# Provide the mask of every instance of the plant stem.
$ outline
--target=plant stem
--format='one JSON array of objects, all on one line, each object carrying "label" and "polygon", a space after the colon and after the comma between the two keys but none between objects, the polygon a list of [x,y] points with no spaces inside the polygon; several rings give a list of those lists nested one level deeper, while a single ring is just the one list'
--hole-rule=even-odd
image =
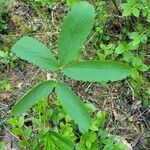
[{"label": "plant stem", "polygon": [[19,127],[19,128],[21,132],[21,134],[23,138],[26,142],[27,146],[28,146],[29,150],[32,150],[32,146],[31,148],[29,141],[28,143],[28,140],[24,134],[23,130],[21,130],[23,129]]}]

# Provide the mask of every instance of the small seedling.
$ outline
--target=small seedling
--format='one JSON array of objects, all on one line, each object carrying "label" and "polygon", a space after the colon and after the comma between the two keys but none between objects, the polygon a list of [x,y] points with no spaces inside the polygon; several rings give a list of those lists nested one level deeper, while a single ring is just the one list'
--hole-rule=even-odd
[{"label": "small seedling", "polygon": [[4,81],[0,82],[0,87],[1,85],[0,89],[1,89],[6,92],[10,91],[11,87],[10,83],[6,80],[2,80]]},{"label": "small seedling", "polygon": [[84,133],[90,129],[92,122],[89,114],[85,107],[83,102],[68,86],[63,83],[61,79],[63,75],[65,75],[73,79],[83,81],[96,82],[100,82],[115,81],[124,79],[129,76],[131,71],[130,67],[122,63],[113,61],[75,61],[77,57],[79,51],[83,45],[91,31],[93,26],[95,15],[95,11],[93,6],[86,2],[82,1],[72,6],[72,8],[65,18],[60,34],[60,37],[58,43],[58,59],[55,58],[47,47],[46,47],[41,43],[31,37],[25,36],[20,39],[12,48],[12,52],[23,59],[36,65],[44,69],[55,72],[57,76],[56,80],[51,80],[45,81],[36,86],[20,99],[12,109],[12,114],[16,116],[22,115],[24,113],[31,107],[37,103],[44,97],[47,97],[52,91],[56,92],[58,98],[66,111],[70,116],[78,125],[81,132]]}]

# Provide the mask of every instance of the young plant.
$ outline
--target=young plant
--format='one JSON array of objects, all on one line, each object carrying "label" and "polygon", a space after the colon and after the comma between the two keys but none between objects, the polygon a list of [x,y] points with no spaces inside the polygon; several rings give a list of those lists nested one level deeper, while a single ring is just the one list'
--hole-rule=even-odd
[{"label": "young plant", "polygon": [[10,91],[11,87],[11,86],[7,79],[6,79],[1,82],[0,80],[0,89],[1,89],[6,92]]},{"label": "young plant", "polygon": [[83,45],[91,31],[94,21],[95,15],[95,11],[93,6],[86,2],[82,1],[72,6],[72,8],[65,18],[60,35],[58,43],[58,59],[55,58],[47,47],[46,48],[43,44],[32,38],[27,36],[22,37],[12,48],[12,52],[23,59],[36,65],[44,69],[55,72],[57,76],[56,80],[51,80],[45,81],[36,86],[20,99],[12,109],[12,115],[19,116],[26,112],[29,108],[36,104],[41,99],[48,96],[51,92],[55,90],[57,96],[60,100],[62,105],[66,111],[70,116],[78,125],[81,132],[84,133],[90,129],[92,124],[91,118],[84,105],[82,101],[70,88],[61,81],[62,76],[65,75],[71,78],[76,80],[94,82],[111,81],[115,81],[124,79],[129,76],[131,71],[130,67],[122,63],[113,61],[75,61],[77,56],[80,49]]},{"label": "young plant", "polygon": [[150,12],[149,10],[150,6],[150,2],[146,0],[141,1],[139,0],[127,0],[127,2],[122,4],[121,6],[123,10],[123,14],[122,15],[126,17],[130,16],[134,16],[138,18],[141,14],[142,16],[147,18],[147,21],[150,22]]}]

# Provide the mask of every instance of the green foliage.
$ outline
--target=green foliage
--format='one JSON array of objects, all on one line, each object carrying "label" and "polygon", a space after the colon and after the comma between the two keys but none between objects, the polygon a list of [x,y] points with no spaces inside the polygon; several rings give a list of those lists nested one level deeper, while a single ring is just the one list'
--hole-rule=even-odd
[{"label": "green foliage", "polygon": [[[150,1],[144,0],[143,1],[139,0],[128,0],[124,1],[116,1],[116,7],[114,3],[103,1],[97,2],[96,6],[97,10],[97,19],[95,25],[96,30],[95,37],[92,41],[94,45],[95,53],[94,59],[106,61],[105,60],[109,59],[117,60],[123,62],[124,62],[132,67],[131,76],[129,83],[133,89],[135,98],[136,97],[140,96],[140,93],[143,93],[143,89],[141,92],[141,87],[144,87],[145,91],[143,95],[147,97],[146,99],[149,97],[147,92],[149,87],[148,78],[149,62],[148,45],[150,38],[150,28],[149,24],[150,6]],[[146,98],[140,98],[144,100]]]},{"label": "green foliage", "polygon": [[[149,79],[148,72],[150,68],[148,59],[149,55],[148,52],[150,36],[150,28],[149,24],[150,20],[150,2],[147,0],[131,0],[123,1],[118,6],[119,12],[111,12],[111,10],[108,6],[110,1],[98,1],[95,3],[97,12],[96,15],[95,27],[93,29],[95,32],[87,45],[92,47],[90,53],[95,53],[93,58],[98,60],[85,61],[79,60],[78,55],[83,45],[91,32],[94,21],[95,13],[93,6],[85,2],[81,2],[76,4],[77,0],[68,0],[67,2],[72,8],[65,18],[58,43],[58,56],[56,59],[48,48],[38,41],[30,37],[26,36],[22,38],[13,46],[12,50],[17,56],[42,68],[52,71],[56,74],[56,79],[53,81],[45,81],[33,88],[24,96],[20,99],[12,109],[12,113],[16,116],[8,120],[12,133],[18,137],[18,144],[21,149],[40,150],[40,149],[53,150],[69,150],[73,149],[82,150],[125,150],[125,145],[117,141],[115,136],[109,135],[105,129],[106,113],[99,111],[90,104],[85,105],[79,97],[67,86],[63,83],[62,78],[65,75],[76,80],[105,83],[109,81],[115,81],[124,79],[131,74],[131,78],[129,78],[129,83],[131,86],[133,97],[137,94],[142,95],[143,107],[146,108],[150,105],[149,99],[150,95],[149,84],[147,81]],[[9,64],[11,53],[8,52],[9,47],[0,50],[0,63],[5,64]],[[35,1],[39,4],[50,9],[58,0],[27,0],[30,1]],[[7,27],[3,15],[4,10],[0,8],[0,32],[3,32]],[[2,91],[10,91],[11,87],[8,81],[4,80],[0,84]],[[53,92],[57,93],[52,96],[55,101],[49,101],[41,98],[48,97],[48,95]],[[0,142],[0,149],[4,148],[4,143]],[[23,114],[32,107],[33,109],[28,112],[30,113]],[[55,100],[54,95],[59,99]],[[142,136],[149,136],[148,133]],[[2,11],[2,18],[1,15],[1,9]]]},{"label": "green foliage", "polygon": [[[0,34],[3,30],[7,29],[7,26],[5,21],[1,18],[0,19]],[[0,15],[0,17],[1,17],[1,16]]]},{"label": "green foliage", "polygon": [[78,0],[67,0],[67,3],[70,5],[72,5],[80,1]]},{"label": "green foliage", "polygon": [[87,38],[87,37],[91,31],[94,22],[95,14],[94,7],[85,2],[81,2],[77,5],[75,5],[72,7],[72,11],[69,12],[66,17],[62,26],[62,30],[61,31],[59,40],[58,45],[58,54],[60,61],[61,64],[66,64],[73,60],[75,58],[76,58],[79,51],[81,47],[84,43]]},{"label": "green foliage", "polygon": [[1,0],[0,3],[0,35],[2,31],[6,29],[7,29],[7,25],[5,21],[4,17],[6,13],[5,6],[5,0]]},{"label": "green foliage", "polygon": [[1,62],[6,63],[8,62],[8,55],[9,55],[7,51],[5,52],[1,50],[0,51],[0,58],[2,59]]},{"label": "green foliage", "polygon": [[[74,79],[73,73],[69,73],[69,68],[73,68],[74,64],[67,65],[72,61],[73,61],[87,37],[91,31],[94,20],[95,14],[94,8],[89,3],[85,2],[80,2],[74,5],[73,5],[71,10],[66,17],[63,24],[61,33],[60,34],[60,38],[58,44],[58,61],[53,57],[48,48],[46,48],[43,44],[32,38],[26,36],[22,38],[12,47],[12,51],[18,56],[34,64],[46,69],[54,71],[57,75],[56,81],[47,81],[42,83],[36,87],[32,89],[29,93],[22,97],[20,101],[16,103],[11,112],[16,116],[20,115],[26,111],[36,103],[43,97],[47,97],[54,87],[56,87],[56,93],[66,111],[78,125],[80,130],[82,133],[87,132],[91,125],[91,120],[87,111],[86,110],[84,105],[74,92],[64,85],[64,83],[59,83],[63,81],[61,81],[62,73],[66,74]],[[109,61],[111,62],[102,62],[104,63],[96,62],[92,63],[87,61],[85,65],[78,61],[75,66],[79,67],[79,72],[82,69],[82,74],[78,72],[78,79],[85,81],[89,80],[90,81],[110,81],[108,80],[114,81],[118,80],[123,79],[130,75],[130,67],[127,66],[121,63],[115,62]],[[85,69],[80,68],[84,65],[87,67]],[[87,75],[92,73],[92,77]],[[67,70],[67,66],[70,66]]]},{"label": "green foliage", "polygon": [[32,63],[45,69],[52,70],[57,70],[58,68],[57,62],[53,55],[51,54],[50,50],[41,43],[34,39],[30,37],[26,36],[25,36],[19,40],[13,47],[11,51],[15,53],[18,56],[27,61]]},{"label": "green foliage", "polygon": [[[58,0],[27,0],[33,3],[35,3],[40,5],[44,7],[52,8],[56,3],[61,2]],[[78,2],[80,1],[78,0],[60,0],[63,2],[67,2],[68,5],[73,5]]]},{"label": "green foliage", "polygon": [[0,142],[0,150],[4,150],[5,143],[4,142]]},{"label": "green foliage", "polygon": [[[99,143],[99,147],[102,148],[103,148],[103,150],[125,150],[126,149],[126,145],[125,145],[120,142],[116,143],[116,141],[115,136],[111,135],[108,135],[106,131],[104,130],[100,130],[98,133],[99,141],[100,139],[101,143]],[[103,143],[104,145],[102,145]],[[104,146],[104,148],[102,147]]]},{"label": "green foliage", "polygon": [[0,83],[1,88],[0,86],[0,88],[4,91],[6,92],[10,91],[11,87],[10,82],[9,84],[8,80],[4,79],[6,80],[4,80],[1,82]]},{"label": "green foliage", "polygon": [[[88,81],[92,82],[92,81],[96,82],[107,81],[114,81],[123,79],[130,75],[130,67],[127,66],[123,64],[118,62],[108,61],[104,61],[100,62],[96,61],[86,61],[84,62],[79,62],[68,65],[64,70],[64,74],[74,79],[84,81]],[[110,75],[111,73],[111,77]]]},{"label": "green foliage", "polygon": [[43,82],[40,84],[36,86],[30,91],[19,100],[13,108],[12,110],[12,114],[16,116],[18,116],[22,114],[27,111],[27,110],[38,102],[41,98],[46,97],[50,94],[54,87],[55,83],[54,81],[46,81],[44,82]]},{"label": "green foliage", "polygon": [[120,142],[117,143],[115,139],[115,136],[109,135],[108,135],[107,131],[100,129],[97,133],[92,131],[87,133],[82,136],[79,144],[77,148],[77,150],[125,150],[126,146]]},{"label": "green foliage", "polygon": [[99,149],[98,146],[96,133],[91,132],[87,132],[89,133],[83,134],[85,135],[81,137],[80,144],[79,144],[77,149],[80,150],[98,150]]},{"label": "green foliage", "polygon": [[[1,36],[5,38],[1,38],[0,51],[0,70],[3,74],[4,71],[5,73],[10,70],[12,69],[20,63],[21,62],[17,61],[16,62],[17,58],[14,53],[10,51],[10,47],[13,45],[11,44],[15,42],[13,41],[17,38],[16,37],[9,35],[10,36],[3,35],[5,36]],[[21,65],[24,66],[23,62]]]},{"label": "green foliage", "polygon": [[[63,106],[66,111],[71,117],[79,126],[81,132],[83,133],[87,131],[91,126],[91,120],[89,115],[86,110],[83,106],[84,104],[80,99],[73,91],[68,88],[70,87],[64,86],[65,85],[58,83],[60,84],[57,84],[56,88],[56,92],[58,96],[59,100],[60,99]],[[76,110],[76,111],[74,110],[75,108]]]},{"label": "green foliage", "polygon": [[138,19],[136,20],[135,18],[135,25],[132,24],[132,26],[136,26],[132,32],[127,32],[127,36],[129,37],[130,41],[130,42],[125,45],[128,47],[123,53],[122,52],[124,60],[132,64],[133,68],[131,76],[132,76],[133,80],[134,81],[131,81],[132,86],[136,89],[145,82],[143,77],[142,75],[143,73],[141,72],[145,72],[149,70],[149,67],[144,63],[145,61],[145,56],[146,54],[145,49],[149,40],[150,35],[149,37],[150,30],[149,26],[146,24],[150,22],[149,17],[150,19],[150,2],[145,0],[143,1],[135,0],[131,0],[133,1],[126,1],[128,2],[121,5],[123,9],[123,14],[121,15],[130,17],[134,16]]},{"label": "green foliage", "polygon": [[96,114],[92,116],[92,125],[91,130],[83,134],[78,134],[78,129],[76,125],[73,121],[67,114],[61,106],[61,102],[57,100],[53,101],[48,101],[47,99],[43,99],[34,106],[31,114],[24,117],[23,116],[19,117],[14,117],[7,120],[10,125],[10,131],[19,138],[18,144],[22,149],[39,150],[43,148],[46,150],[75,150],[73,149],[82,150],[97,150],[102,149],[109,150],[108,148],[115,150],[125,150],[121,147],[126,146],[120,143],[115,140],[115,136],[111,136],[104,130],[104,126],[106,118],[106,113],[97,110],[92,104],[86,103],[86,109],[91,113]]},{"label": "green foliage", "polygon": [[70,150],[74,149],[74,145],[73,142],[66,138],[56,132],[52,131],[50,131],[48,135],[49,137],[50,135],[50,138],[54,145],[56,145],[57,148],[61,150]]},{"label": "green foliage", "polygon": [[[13,54],[8,51],[7,48],[4,47],[4,50],[0,50],[0,63],[7,67],[8,68],[10,68],[12,64],[12,62],[15,58]],[[0,69],[1,70],[3,70],[3,66],[1,64]]]},{"label": "green foliage", "polygon": [[140,14],[144,16],[142,17],[147,17],[147,21],[150,22],[150,2],[146,0],[140,1],[142,0],[127,0],[127,3],[125,3],[121,5],[123,9],[123,16],[132,16],[132,15],[138,18],[140,15]]}]

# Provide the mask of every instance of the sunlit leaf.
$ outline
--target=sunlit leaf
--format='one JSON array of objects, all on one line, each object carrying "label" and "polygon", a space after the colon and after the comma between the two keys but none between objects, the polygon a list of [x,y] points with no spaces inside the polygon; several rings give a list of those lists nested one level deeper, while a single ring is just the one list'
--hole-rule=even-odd
[{"label": "sunlit leaf", "polygon": [[58,68],[56,59],[54,57],[50,51],[45,45],[33,38],[32,37],[24,36],[18,41],[16,43],[12,48],[11,51],[15,53],[15,54],[23,59],[29,61],[27,62],[33,63],[33,64],[48,70],[57,70]]},{"label": "sunlit leaf", "polygon": [[101,61],[103,62],[95,61],[87,61],[83,62],[79,62],[68,65],[65,69],[64,67],[64,74],[70,77],[71,78],[78,80],[85,81],[97,82],[106,81],[113,81],[125,79],[126,77],[130,75],[131,70],[130,67],[124,64],[119,62],[109,61]]},{"label": "sunlit leaf", "polygon": [[91,120],[90,116],[87,111],[85,107],[83,102],[82,101],[70,88],[63,84],[59,83],[58,83],[56,87],[56,91],[57,95],[61,102],[63,106],[66,111],[71,117],[75,122],[76,123],[78,124],[80,131],[84,133],[85,132],[91,127]]},{"label": "sunlit leaf", "polygon": [[80,2],[74,5],[73,6],[71,10],[67,15],[64,21],[60,35],[59,41],[58,44],[58,53],[60,61],[63,64],[65,64],[71,61],[77,56],[78,52],[83,45],[87,38],[92,28],[94,22],[95,14],[94,7],[88,3],[86,2]]},{"label": "sunlit leaf", "polygon": [[12,114],[16,116],[18,116],[24,113],[25,112],[31,107],[40,101],[43,97],[47,97],[53,89],[55,84],[55,82],[53,81],[47,81],[43,82],[40,84],[36,86],[30,91],[19,100],[12,109]]}]

